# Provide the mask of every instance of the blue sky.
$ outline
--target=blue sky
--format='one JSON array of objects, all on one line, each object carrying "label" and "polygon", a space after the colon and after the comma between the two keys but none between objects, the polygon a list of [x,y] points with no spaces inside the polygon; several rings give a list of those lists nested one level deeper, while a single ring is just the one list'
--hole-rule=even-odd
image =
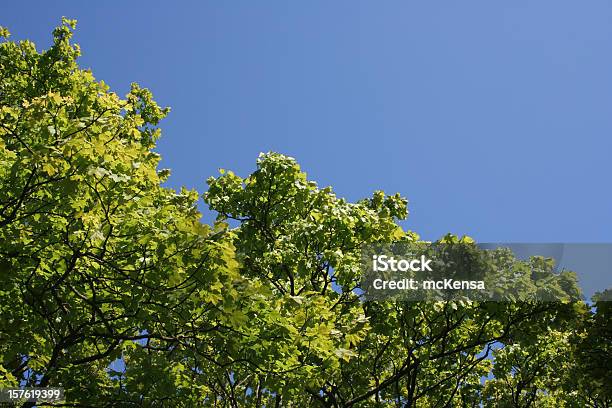
[{"label": "blue sky", "polygon": [[264,1],[125,2],[114,1],[6,2],[0,12],[0,24],[9,27],[15,39],[29,38],[45,49],[50,43],[50,32],[64,14],[80,21],[75,38],[84,51],[81,63],[123,95],[133,80],[152,90],[159,103],[174,109],[162,124],[164,135],[157,150],[164,156],[163,166],[174,170],[170,184],[205,190],[205,179],[224,167],[244,176],[253,170],[258,152],[273,150],[293,156],[319,185],[332,185],[339,195],[355,201],[378,189],[408,197],[411,214],[405,226],[432,240],[448,232],[471,235],[479,241],[558,242],[612,242],[612,189],[610,185],[610,155],[612,151],[612,3],[607,0],[582,2],[557,0],[494,2],[319,1],[299,2]]}]

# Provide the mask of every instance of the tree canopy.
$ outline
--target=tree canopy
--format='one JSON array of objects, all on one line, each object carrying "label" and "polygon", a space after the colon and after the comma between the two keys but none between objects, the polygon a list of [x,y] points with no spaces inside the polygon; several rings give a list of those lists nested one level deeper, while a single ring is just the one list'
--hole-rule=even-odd
[{"label": "tree canopy", "polygon": [[[260,154],[255,172],[243,178],[227,170],[209,179],[206,193],[163,186],[171,172],[159,168],[160,155],[153,150],[161,132],[158,124],[170,111],[157,105],[148,90],[134,84],[123,99],[76,63],[81,49],[70,41],[76,22],[65,18],[53,34],[53,46],[39,52],[31,41],[10,41],[8,29],[1,29],[0,60],[0,387],[53,386],[66,388],[65,406],[264,407],[445,407],[452,406],[531,407],[605,407],[612,403],[609,375],[612,336],[609,303],[600,301],[592,308],[583,302],[363,301],[359,291],[362,279],[361,252],[365,244],[419,241],[419,235],[398,225],[408,215],[406,199],[379,191],[353,204],[310,181],[294,159],[277,153]],[[510,257],[504,262],[530,272],[551,267],[543,257],[524,262]],[[198,207],[200,197],[218,216],[214,225],[203,224]],[[450,235],[440,239],[449,244],[469,241]],[[578,290],[571,281],[561,289],[574,296]]]}]

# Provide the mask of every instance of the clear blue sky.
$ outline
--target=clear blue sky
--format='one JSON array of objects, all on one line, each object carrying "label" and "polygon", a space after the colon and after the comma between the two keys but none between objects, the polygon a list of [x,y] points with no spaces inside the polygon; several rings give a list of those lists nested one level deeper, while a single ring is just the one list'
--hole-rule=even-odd
[{"label": "clear blue sky", "polygon": [[184,185],[204,191],[206,178],[224,167],[245,175],[252,171],[258,152],[274,150],[296,157],[311,178],[353,201],[368,195],[377,188],[409,198],[411,214],[405,226],[432,240],[448,232],[471,235],[480,241],[575,242],[612,242],[612,190],[610,181],[612,144],[612,3],[608,0],[576,1],[547,0],[434,2],[380,1],[319,1],[296,2],[276,1],[195,1],[191,2],[121,1],[4,2],[0,10],[0,24],[8,27],[16,39],[27,38],[46,48],[50,43],[50,32],[63,15],[79,20],[76,40],[83,48],[81,63],[123,95],[133,80],[151,89],[159,102],[174,109],[162,125],[165,132],[158,149],[164,158],[163,166],[172,168],[171,186]]}]

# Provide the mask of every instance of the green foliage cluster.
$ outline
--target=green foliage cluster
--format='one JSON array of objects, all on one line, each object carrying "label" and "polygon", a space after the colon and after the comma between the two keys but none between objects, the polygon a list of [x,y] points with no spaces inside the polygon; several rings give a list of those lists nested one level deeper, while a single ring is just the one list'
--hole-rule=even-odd
[{"label": "green foliage cluster", "polygon": [[[178,192],[162,185],[170,173],[158,167],[160,156],[153,151],[161,130],[156,126],[169,110],[156,105],[149,91],[134,84],[123,99],[77,64],[79,48],[70,42],[75,22],[67,19],[54,31],[52,48],[39,52],[30,41],[10,42],[8,30],[1,29],[0,60],[0,387],[31,386],[64,386],[67,406],[264,407],[430,407],[463,406],[554,407],[609,406],[612,401],[609,377],[611,331],[609,302],[596,303],[596,314],[582,302],[363,302],[359,295],[361,247],[365,244],[420,240],[418,235],[397,225],[407,214],[407,201],[378,191],[372,197],[352,204],[308,179],[294,159],[273,152],[259,156],[256,171],[245,179],[227,170],[209,180],[204,200],[219,216],[213,226],[201,223],[197,192],[184,189]],[[538,269],[542,261],[536,259],[519,267]],[[573,297],[577,290],[570,281],[564,290]],[[445,244],[466,242],[448,235]]]}]

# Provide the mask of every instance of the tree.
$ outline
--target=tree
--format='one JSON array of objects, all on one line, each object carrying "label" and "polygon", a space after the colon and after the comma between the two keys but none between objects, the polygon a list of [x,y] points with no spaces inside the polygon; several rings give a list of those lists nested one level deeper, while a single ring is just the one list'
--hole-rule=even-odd
[{"label": "tree", "polygon": [[612,407],[612,385],[610,381],[610,369],[612,358],[612,302],[612,289],[607,289],[595,295],[593,307],[596,311],[587,315],[570,334],[569,360],[567,369],[560,372],[564,375],[562,384],[568,406],[581,406],[595,408]]},{"label": "tree", "polygon": [[[66,20],[54,32],[53,47],[39,54],[30,41],[1,43],[0,51],[0,386],[64,385],[69,400],[90,400],[106,394],[116,385],[107,368],[112,361],[122,357],[129,371],[143,353],[173,350],[203,332],[220,330],[225,314],[215,304],[226,296],[237,296],[230,288],[238,278],[232,255],[233,249],[227,237],[200,223],[196,207],[197,193],[185,190],[177,192],[161,187],[169,172],[157,169],[160,156],[152,151],[160,132],[156,125],[167,112],[152,100],[150,92],[134,84],[124,101],[75,63],[80,49],[70,43],[74,21]],[[201,349],[201,355],[211,355],[212,343]],[[156,383],[155,373],[148,373],[147,382]]]},{"label": "tree", "polygon": [[[3,28],[0,49],[0,386],[64,386],[69,406],[373,407],[489,406],[531,406],[551,401],[569,403],[573,391],[599,402],[605,398],[605,380],[609,349],[592,346],[607,336],[607,304],[598,304],[596,315],[575,299],[579,292],[570,274],[548,285],[550,290],[567,296],[568,302],[402,301],[363,302],[361,257],[364,245],[420,242],[417,233],[403,230],[397,223],[407,217],[407,201],[400,196],[376,192],[370,197],[352,204],[310,181],[294,159],[274,152],[260,155],[255,173],[243,178],[227,170],[209,180],[204,200],[219,217],[213,225],[202,224],[197,208],[198,192],[162,187],[170,172],[158,168],[160,156],[153,151],[160,134],[158,123],[169,111],[155,104],[149,91],[134,84],[123,100],[76,63],[80,48],[70,42],[75,22],[64,19],[49,50],[38,52],[30,41],[12,42]],[[468,239],[448,235],[439,242],[481,261],[478,266],[503,276],[553,276],[551,261],[540,258],[520,262],[507,251],[484,253]],[[541,289],[525,280],[523,293],[535,293]],[[565,351],[576,357],[577,365],[563,363]],[[580,366],[580,377],[569,375]]]},{"label": "tree", "polygon": [[[257,170],[245,180],[228,171],[210,180],[205,199],[222,219],[230,218],[242,223],[236,231],[236,252],[244,273],[253,279],[269,283],[271,299],[300,298],[299,309],[284,316],[285,324],[299,317],[292,332],[302,342],[289,338],[295,346],[288,355],[276,357],[292,363],[291,372],[274,373],[268,371],[266,388],[271,393],[291,397],[295,407],[307,399],[312,406],[340,407],[361,406],[444,406],[477,401],[481,379],[490,369],[489,353],[496,344],[512,342],[514,338],[544,336],[546,327],[560,325],[576,316],[572,304],[525,302],[362,302],[355,291],[361,284],[361,248],[366,244],[418,239],[417,235],[400,229],[395,222],[407,215],[405,200],[378,192],[371,198],[352,204],[337,198],[329,188],[319,190],[300,170],[294,159],[277,154],[266,154],[259,157]],[[528,273],[552,273],[552,263],[538,258],[523,263],[510,256],[508,251],[498,251],[487,260],[496,263],[495,269],[514,274],[522,270]],[[308,336],[310,327],[317,332],[330,335],[328,342],[313,355],[313,342]],[[258,344],[264,343],[268,335],[277,335],[262,320],[261,325],[266,328],[258,337]],[[460,246],[471,241],[449,236],[444,238],[444,244]],[[310,320],[304,318],[301,311],[310,309],[315,301],[324,307],[307,314]],[[332,351],[341,359],[321,358],[321,353]],[[576,287],[568,287],[567,292],[574,295]],[[479,251],[474,245],[468,245],[470,252]],[[534,291],[535,287],[526,286],[524,292]],[[512,268],[502,267],[509,262]]]}]

